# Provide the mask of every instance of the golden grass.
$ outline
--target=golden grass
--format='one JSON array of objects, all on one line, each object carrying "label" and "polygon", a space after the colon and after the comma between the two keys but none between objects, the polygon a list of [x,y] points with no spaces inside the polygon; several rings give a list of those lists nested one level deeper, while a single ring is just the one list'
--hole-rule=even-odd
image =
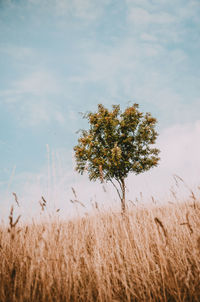
[{"label": "golden grass", "polygon": [[182,204],[152,207],[147,209],[134,207],[124,215],[117,213],[105,213],[97,212],[87,217],[64,222],[52,220],[38,224],[22,225],[10,218],[10,227],[0,226],[0,301],[84,301],[200,301],[200,206],[197,201],[194,206],[186,203]]}]

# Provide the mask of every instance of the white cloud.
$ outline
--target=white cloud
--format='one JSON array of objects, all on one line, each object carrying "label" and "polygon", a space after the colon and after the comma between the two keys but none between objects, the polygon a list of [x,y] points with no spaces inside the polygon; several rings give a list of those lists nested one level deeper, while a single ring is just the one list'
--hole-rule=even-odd
[{"label": "white cloud", "polygon": [[128,17],[129,21],[137,25],[159,24],[169,24],[174,23],[176,19],[175,18],[174,16],[166,12],[152,13],[148,12],[148,11],[142,8],[136,7],[134,7],[130,9]]},{"label": "white cloud", "polygon": [[47,71],[39,70],[40,71],[35,71],[25,76],[20,80],[13,82],[10,88],[5,90],[1,91],[0,96],[6,97],[10,98],[5,102],[12,103],[17,102],[20,97],[26,94],[35,96],[44,97],[54,94],[56,94],[60,92],[61,87],[59,86],[57,78],[52,73]]},{"label": "white cloud", "polygon": [[40,124],[41,122],[48,123],[52,121],[59,123],[60,125],[64,125],[65,119],[62,111],[56,101],[52,101],[52,96],[58,96],[62,91],[56,76],[50,72],[42,70],[40,70],[32,73],[20,80],[14,82],[10,88],[1,92],[0,95],[2,98],[4,103],[7,104],[12,112],[18,112],[19,119],[20,123],[24,125],[28,125],[32,126]]},{"label": "white cloud", "polygon": [[185,20],[189,20],[195,22],[196,24],[200,24],[199,15],[200,4],[198,0],[190,0],[192,1],[187,1],[185,4],[180,7],[179,8],[177,12],[178,17],[183,21],[185,18]]},{"label": "white cloud", "polygon": [[147,6],[147,8],[149,4],[149,0],[126,0],[126,5],[127,3],[128,7],[135,5]]},{"label": "white cloud", "polygon": [[[115,97],[118,95],[119,83],[117,82],[121,82],[122,78],[128,75],[133,76],[133,71],[137,69],[139,58],[141,53],[138,45],[133,39],[126,38],[116,47],[108,47],[101,50],[96,50],[89,52],[85,54],[85,59],[87,63],[88,67],[85,73],[82,77],[82,83],[89,82],[101,82],[104,86],[108,88],[111,97]],[[72,80],[81,83],[81,77],[79,76],[77,77],[73,77]]]},{"label": "white cloud", "polygon": [[26,124],[28,124],[32,126],[36,125],[40,123],[46,122],[48,123],[51,119],[50,111],[47,102],[43,101],[39,103],[37,102],[39,101],[33,102],[35,101],[28,101],[25,103],[21,103],[21,112],[22,110],[21,117],[21,123]]},{"label": "white cloud", "polygon": [[35,51],[31,48],[25,47],[21,47],[14,45],[2,44],[0,47],[0,53],[4,54],[2,55],[6,54],[14,58],[15,59],[20,60],[24,60],[26,58],[30,59],[31,58],[35,56]]},{"label": "white cloud", "polygon": [[[134,98],[135,101],[148,106],[152,105],[160,116],[161,123],[163,120],[165,124],[183,120],[188,121],[193,119],[193,117],[197,118],[196,113],[200,103],[196,104],[193,95],[190,96],[190,103],[186,102],[186,97],[181,90],[176,89],[176,80],[181,69],[187,68],[187,64],[188,56],[182,49],[176,48],[170,51],[162,45],[158,44],[152,36],[147,34],[142,36],[149,42],[142,42],[136,38],[129,38],[125,37],[121,43],[113,48],[112,46],[102,49],[96,50],[85,54],[85,59],[88,67],[82,76],[73,76],[68,80],[83,86],[89,83],[98,83],[104,87],[105,94],[101,95],[101,99],[107,98],[110,102],[114,99],[118,101],[131,100]],[[182,80],[182,76],[180,73],[180,80]],[[169,67],[165,61],[169,62]],[[163,73],[163,65],[165,71]],[[185,73],[183,76],[187,76]]]},{"label": "white cloud", "polygon": [[176,43],[181,42],[185,42],[185,35],[190,34],[188,25],[188,21],[198,26],[200,25],[199,12],[200,8],[199,1],[184,1],[184,4],[180,4],[180,1],[178,0],[173,1],[173,5],[169,3],[169,1],[164,0],[160,1],[132,0],[126,0],[127,8],[127,20],[130,24],[130,30],[134,33],[137,31],[144,31],[155,38],[157,38],[159,42],[165,44],[171,42]]},{"label": "white cloud", "polygon": [[161,151],[160,155],[161,159],[159,166],[145,173],[138,176],[130,176],[128,182],[130,188],[133,187],[129,192],[129,196],[133,196],[141,191],[146,197],[151,195],[158,196],[165,201],[170,198],[170,189],[171,187],[175,188],[177,192],[177,196],[187,197],[192,194],[190,192],[183,182],[180,187],[176,187],[173,177],[173,175],[177,175],[182,178],[189,188],[196,191],[200,183],[199,177],[200,157],[199,158],[200,150],[200,143],[199,139],[200,135],[200,120],[192,123],[174,125],[163,130],[158,140],[158,147]]},{"label": "white cloud", "polygon": [[104,4],[105,6],[105,1],[102,2],[104,3],[99,3],[99,1],[89,0],[81,1],[83,0],[74,0],[72,5],[76,16],[80,18],[87,19],[95,19],[101,15]]},{"label": "white cloud", "polygon": [[[120,99],[121,95],[129,100],[135,98],[138,102],[147,103],[151,103],[157,107],[160,110],[171,113],[171,108],[173,108],[173,116],[177,115],[177,110],[181,109],[183,101],[181,93],[177,93],[175,88],[171,88],[171,78],[181,64],[183,64],[187,59],[185,52],[179,49],[175,49],[169,52],[162,46],[156,42],[151,42],[153,36],[145,34],[142,38],[149,39],[148,43],[144,42],[141,46],[141,42],[136,38],[124,38],[120,45],[113,47],[107,47],[106,49],[93,51],[85,55],[88,67],[84,75],[71,78],[70,80],[79,84],[98,82],[102,84],[107,90],[109,98]],[[160,65],[166,56],[168,61],[170,61],[170,70],[172,73],[164,73]]]},{"label": "white cloud", "polygon": [[200,157],[200,139],[199,141],[200,133],[200,120],[194,121],[196,122],[180,125],[182,124],[175,125],[171,127],[164,130],[160,139],[160,144],[163,149],[162,157],[163,155],[162,167],[171,173],[181,174],[189,180],[197,181],[199,177]]},{"label": "white cloud", "polygon": [[[102,1],[94,0],[42,0],[44,1],[36,0],[27,0],[25,4],[25,8],[27,4],[29,9],[34,8],[32,7],[42,9],[59,16],[62,17],[69,16],[67,17],[71,16],[81,19],[79,20],[89,21],[93,21],[99,18],[102,14],[107,4],[108,4],[112,1],[110,0],[100,0]],[[12,1],[11,3],[11,0],[7,0],[13,8],[17,5]]]},{"label": "white cloud", "polygon": [[77,121],[78,115],[76,111],[72,110],[70,110],[69,113],[69,117],[71,121]]},{"label": "white cloud", "polygon": [[55,111],[55,119],[59,124],[64,125],[66,121],[65,117],[64,116],[61,111],[57,111],[59,110]]},{"label": "white cloud", "polygon": [[57,15],[62,16],[66,16],[66,15],[75,17],[79,19],[88,23],[92,22],[98,19],[102,16],[104,9],[105,11],[106,5],[111,1],[109,0],[104,0],[100,1],[94,0],[83,0],[85,1],[79,0],[55,0],[51,2],[53,6],[52,6],[55,11]]},{"label": "white cloud", "polygon": [[59,92],[59,86],[57,80],[55,76],[49,72],[45,71],[36,71],[31,74],[25,78],[21,80],[14,83],[14,91],[18,93],[19,94],[30,94],[38,96],[50,95]]},{"label": "white cloud", "polygon": [[179,49],[178,48],[176,49],[172,51],[171,50],[170,56],[172,65],[173,64],[178,64],[182,62],[186,61],[187,57],[188,58],[185,52],[183,51],[185,50]]},{"label": "white cloud", "polygon": [[141,35],[141,39],[147,42],[156,42],[158,40],[156,36],[155,38],[155,36],[148,33],[142,33]]},{"label": "white cloud", "polygon": [[16,104],[15,109],[17,105],[17,107],[20,114],[20,118],[19,122],[24,126],[35,126],[39,125],[43,122],[43,125],[48,123],[55,122],[61,125],[62,126],[64,125],[66,121],[64,116],[58,104],[56,104],[55,100],[54,102],[47,99],[37,99],[37,100],[33,98],[34,99],[30,99],[27,101],[20,101],[22,102]]}]

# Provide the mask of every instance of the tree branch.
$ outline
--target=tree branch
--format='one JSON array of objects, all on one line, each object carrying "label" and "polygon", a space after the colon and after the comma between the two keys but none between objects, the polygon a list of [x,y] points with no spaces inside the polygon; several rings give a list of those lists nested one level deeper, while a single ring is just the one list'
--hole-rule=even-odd
[{"label": "tree branch", "polygon": [[[120,199],[121,200],[122,200],[122,196],[120,194],[119,190],[115,184],[112,180],[113,179],[109,178],[110,182],[112,183],[116,190]],[[121,184],[120,187],[121,189]]]},{"label": "tree branch", "polygon": [[121,190],[122,191],[123,191],[123,187],[121,182],[116,178],[115,178],[118,183],[119,183]]}]

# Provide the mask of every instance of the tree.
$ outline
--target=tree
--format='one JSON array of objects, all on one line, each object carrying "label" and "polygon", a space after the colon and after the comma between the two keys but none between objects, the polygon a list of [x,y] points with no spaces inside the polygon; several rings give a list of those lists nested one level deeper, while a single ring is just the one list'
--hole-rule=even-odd
[{"label": "tree", "polygon": [[122,113],[119,105],[113,105],[110,111],[99,103],[97,112],[93,112],[86,113],[83,117],[89,120],[90,126],[89,130],[81,130],[81,135],[78,140],[78,144],[74,147],[76,162],[76,170],[82,174],[87,170],[90,180],[110,181],[116,189],[121,201],[122,212],[125,212],[125,179],[131,171],[137,174],[144,172],[157,165],[159,160],[158,155],[160,151],[156,148],[149,147],[154,144],[158,135],[155,128],[157,121],[150,113],[144,114],[138,110],[139,104],[134,104],[127,108]]}]

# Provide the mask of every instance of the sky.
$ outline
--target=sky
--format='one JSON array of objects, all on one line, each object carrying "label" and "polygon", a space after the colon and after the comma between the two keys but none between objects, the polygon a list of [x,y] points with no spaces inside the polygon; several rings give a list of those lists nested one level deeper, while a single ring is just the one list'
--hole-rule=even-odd
[{"label": "sky", "polygon": [[13,201],[12,192],[16,192],[28,212],[34,212],[39,199],[43,195],[49,200],[53,200],[54,206],[67,210],[69,199],[73,197],[72,185],[87,205],[94,199],[111,200],[113,195],[112,189],[108,187],[109,195],[104,196],[99,185],[88,181],[87,176],[80,177],[74,170],[75,163],[73,155],[73,148],[78,138],[77,130],[88,127],[87,122],[81,118],[81,112],[95,111],[100,102],[110,109],[113,104],[120,104],[122,110],[134,103],[138,103],[142,112],[151,112],[158,121],[158,145],[161,151],[161,161],[159,167],[139,176],[130,175],[127,181],[129,189],[129,198],[134,199],[139,192],[146,192],[149,196],[168,192],[172,185],[173,175],[177,174],[192,186],[198,186],[200,173],[200,61],[200,0],[100,0],[0,0],[0,176],[0,212],[5,213]]}]

